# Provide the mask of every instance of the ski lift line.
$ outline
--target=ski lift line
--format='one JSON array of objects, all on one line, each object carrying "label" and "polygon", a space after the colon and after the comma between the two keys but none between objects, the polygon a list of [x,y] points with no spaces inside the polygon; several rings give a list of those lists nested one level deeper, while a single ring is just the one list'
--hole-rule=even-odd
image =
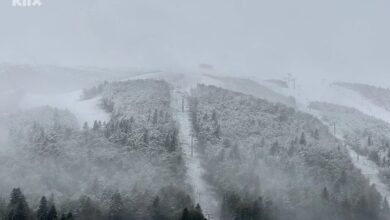
[{"label": "ski lift line", "polygon": [[[179,131],[179,135],[182,152],[184,156],[187,168],[187,180],[192,186],[195,191],[196,188],[195,198],[204,210],[204,214],[211,214],[213,213],[218,214],[219,209],[217,200],[213,194],[213,190],[203,178],[204,173],[204,169],[201,165],[201,158],[202,158],[194,148],[194,145],[196,141],[196,137],[192,134],[191,128],[191,124],[188,112],[188,107],[179,92],[174,89],[173,94],[172,108],[176,110],[177,121],[180,127]],[[213,215],[208,219],[218,220],[217,215]]]},{"label": "ski lift line", "polygon": [[370,184],[373,184],[378,192],[384,197],[390,198],[390,191],[388,187],[380,180],[378,166],[377,168],[374,162],[369,161],[369,159],[364,156],[359,155],[356,151],[353,150],[351,145],[350,145],[341,137],[336,137],[343,141],[343,145],[347,148],[348,152],[355,167],[360,170],[365,177],[369,180]]}]

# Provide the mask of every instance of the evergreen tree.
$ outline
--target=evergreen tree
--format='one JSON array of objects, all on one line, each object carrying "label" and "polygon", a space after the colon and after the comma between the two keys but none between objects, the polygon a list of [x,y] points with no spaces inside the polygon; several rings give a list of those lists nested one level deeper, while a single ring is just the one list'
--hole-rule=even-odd
[{"label": "evergreen tree", "polygon": [[236,208],[235,213],[236,211],[234,220],[251,220],[252,214],[251,205],[246,201],[240,201],[237,207]]},{"label": "evergreen tree", "polygon": [[158,195],[154,200],[152,205],[151,208],[151,216],[152,220],[162,220],[166,219],[166,218],[163,213],[162,206],[161,208],[160,199]]},{"label": "evergreen tree", "polygon": [[221,219],[228,220],[232,219],[235,214],[234,211],[235,211],[237,206],[241,199],[240,198],[236,193],[225,193],[222,200],[221,211]]},{"label": "evergreen tree", "polygon": [[66,220],[74,220],[73,214],[72,213],[68,213],[66,217]]},{"label": "evergreen tree", "polygon": [[48,208],[48,204],[45,196],[43,196],[40,201],[40,203],[39,207],[37,211],[37,220],[47,220],[48,210],[49,212]]},{"label": "evergreen tree", "polygon": [[202,210],[199,203],[198,202],[195,208],[198,212],[202,213]]},{"label": "evergreen tree", "polygon": [[353,215],[351,208],[352,208],[351,203],[348,198],[345,198],[341,203],[343,219],[350,220],[352,220],[352,213]]},{"label": "evergreen tree", "polygon": [[367,199],[365,195],[361,195],[357,201],[354,208],[355,209],[355,213],[358,215],[359,219],[370,219],[369,217],[368,210],[368,206]]},{"label": "evergreen tree", "polygon": [[390,210],[388,202],[386,196],[383,201],[381,209],[382,219],[385,220],[389,220],[390,218]]},{"label": "evergreen tree", "polygon": [[148,145],[149,143],[149,133],[148,129],[145,129],[143,136],[143,141],[145,145]]},{"label": "evergreen tree", "polygon": [[56,210],[55,205],[52,205],[47,215],[47,220],[56,220],[58,219],[57,215],[57,211]]},{"label": "evergreen tree", "polygon": [[212,117],[211,117],[213,121],[217,122],[217,114],[215,110],[213,110],[212,115]]},{"label": "evergreen tree", "polygon": [[171,149],[171,141],[170,134],[168,133],[165,138],[164,143],[165,150],[166,148],[169,152]]},{"label": "evergreen tree", "polygon": [[93,125],[93,129],[92,127],[93,131],[98,131],[99,130],[101,126],[101,121],[99,125],[99,122],[96,120],[95,120]]},{"label": "evergreen tree", "polygon": [[77,214],[77,219],[82,220],[97,220],[101,219],[101,215],[100,208],[95,204],[93,202],[89,197],[82,197],[80,203],[81,203]]},{"label": "evergreen tree", "polygon": [[156,108],[153,115],[153,119],[152,122],[154,125],[157,124],[158,120],[158,115],[157,110]]},{"label": "evergreen tree", "polygon": [[314,134],[314,138],[317,140],[319,140],[319,133],[318,129],[315,129]]},{"label": "evergreen tree", "polygon": [[87,122],[85,122],[83,126],[84,131],[85,130],[89,130],[89,126]]},{"label": "evergreen tree", "polygon": [[20,188],[14,188],[12,191],[10,201],[8,206],[8,210],[7,219],[10,220],[28,220],[29,214],[29,208],[24,196],[21,191]]},{"label": "evergreen tree", "polygon": [[109,216],[109,220],[124,220],[124,207],[121,196],[119,192],[116,192],[112,197],[110,203],[108,215]]},{"label": "evergreen tree", "polygon": [[374,162],[379,165],[380,159],[378,152],[374,150],[373,150],[369,151],[369,153],[368,158]]},{"label": "evergreen tree", "polygon": [[214,132],[215,137],[219,139],[221,134],[220,126],[218,123]]},{"label": "evergreen tree", "polygon": [[272,147],[270,149],[270,154],[273,155],[278,154],[280,149],[278,141],[275,141],[272,145]]},{"label": "evergreen tree", "polygon": [[2,198],[0,198],[0,219],[6,219],[6,215],[7,211],[6,209],[7,209],[6,201]]},{"label": "evergreen tree", "polygon": [[187,208],[184,208],[183,212],[181,216],[180,220],[189,220],[189,212]]},{"label": "evergreen tree", "polygon": [[253,220],[262,220],[263,208],[263,204],[262,197],[259,197],[253,204]]},{"label": "evergreen tree", "polygon": [[173,152],[175,151],[178,144],[177,135],[177,129],[175,128],[172,133],[170,132],[167,134],[164,142],[164,146],[168,151],[169,152]]},{"label": "evergreen tree", "polygon": [[230,153],[229,157],[233,160],[241,161],[240,160],[241,158],[239,149],[237,144],[234,144],[230,152]]},{"label": "evergreen tree", "polygon": [[51,193],[48,200],[48,207],[50,207],[54,205],[55,205],[55,200],[54,195],[55,194]]},{"label": "evergreen tree", "polygon": [[61,218],[59,219],[64,220],[74,220],[73,216],[71,212],[67,213],[69,214],[65,214],[65,213],[61,215]]},{"label": "evergreen tree", "polygon": [[307,142],[306,141],[305,134],[306,133],[302,132],[299,142],[300,144],[306,146]]},{"label": "evergreen tree", "polygon": [[275,207],[274,206],[273,202],[270,200],[269,200],[265,202],[264,208],[263,219],[261,220],[272,220],[277,219],[276,212],[277,211]]},{"label": "evergreen tree", "polygon": [[368,136],[368,138],[367,142],[368,146],[372,146],[373,145],[373,141],[371,136]]},{"label": "evergreen tree", "polygon": [[190,210],[186,208],[184,209],[182,214],[180,220],[207,220],[204,216],[198,203],[197,207]]},{"label": "evergreen tree", "polygon": [[322,191],[321,196],[323,199],[327,201],[328,199],[329,201],[329,193],[327,189],[327,187],[324,187]]},{"label": "evergreen tree", "polygon": [[385,196],[383,203],[382,208],[385,213],[389,214],[390,210],[388,202],[386,197]]}]

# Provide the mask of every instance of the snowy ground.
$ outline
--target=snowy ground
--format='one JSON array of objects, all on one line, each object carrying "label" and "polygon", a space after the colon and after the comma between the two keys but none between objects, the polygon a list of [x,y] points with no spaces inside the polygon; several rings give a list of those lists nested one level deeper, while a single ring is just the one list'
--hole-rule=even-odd
[{"label": "snowy ground", "polygon": [[192,134],[190,121],[188,111],[186,104],[185,103],[184,112],[182,110],[182,104],[183,96],[187,93],[182,90],[174,90],[172,96],[172,101],[171,105],[173,109],[176,113],[176,119],[178,122],[180,127],[179,134],[180,144],[182,148],[186,163],[187,169],[187,180],[189,184],[193,187],[195,196],[195,201],[200,204],[203,210],[204,215],[210,220],[219,220],[219,209],[218,202],[215,195],[213,190],[209,184],[204,180],[203,176],[205,171],[201,164],[201,155],[197,153],[196,149],[191,150],[191,134]]},{"label": "snowy ground", "polygon": [[81,90],[72,92],[60,94],[47,95],[45,94],[26,94],[21,101],[20,106],[22,108],[27,108],[43,106],[50,106],[62,109],[66,109],[72,112],[77,118],[81,126],[85,122],[89,122],[89,125],[93,124],[94,120],[108,121],[109,117],[109,114],[99,107],[99,101],[100,97],[88,100],[80,100]]},{"label": "snowy ground", "polygon": [[194,87],[198,84],[212,85],[217,86],[224,88],[224,84],[218,80],[213,79],[200,72],[194,72],[180,73],[172,72],[156,71],[151,72],[141,73],[131,77],[124,78],[122,81],[130,80],[143,79],[153,79],[164,80],[177,86],[179,86],[185,91],[189,92],[190,89]]},{"label": "snowy ground", "polygon": [[348,147],[348,151],[351,158],[354,164],[357,168],[361,170],[362,174],[369,180],[370,184],[375,184],[375,186],[377,190],[383,197],[390,198],[390,192],[388,187],[383,183],[379,177],[379,167],[373,162],[366,157],[364,156],[358,155],[354,150],[353,151],[349,145]]},{"label": "snowy ground", "polygon": [[366,114],[383,120],[390,123],[390,112],[380,107],[373,104],[368,100],[356,92],[336,85],[332,85],[333,81],[324,79],[320,79],[314,80],[315,79],[304,82],[297,80],[298,82],[295,87],[292,84],[288,89],[278,87],[274,85],[269,83],[261,82],[263,84],[273,90],[287,96],[294,96],[299,105],[301,110],[307,111],[308,110],[306,106],[311,102],[315,101],[326,102],[345,106],[355,108],[362,112]]}]

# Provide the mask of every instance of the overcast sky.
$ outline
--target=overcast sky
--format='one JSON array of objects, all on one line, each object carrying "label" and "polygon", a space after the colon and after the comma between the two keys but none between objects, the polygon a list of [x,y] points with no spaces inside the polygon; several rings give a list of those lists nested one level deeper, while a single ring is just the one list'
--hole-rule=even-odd
[{"label": "overcast sky", "polygon": [[219,71],[250,75],[276,75],[288,72],[323,77],[327,75],[340,78],[364,79],[374,76],[378,79],[390,79],[390,0],[216,0],[42,0],[43,6],[39,8],[12,8],[12,0],[0,0],[0,62],[8,62],[63,65],[77,66],[126,67],[152,69],[175,69],[192,70],[200,63],[212,63]]}]

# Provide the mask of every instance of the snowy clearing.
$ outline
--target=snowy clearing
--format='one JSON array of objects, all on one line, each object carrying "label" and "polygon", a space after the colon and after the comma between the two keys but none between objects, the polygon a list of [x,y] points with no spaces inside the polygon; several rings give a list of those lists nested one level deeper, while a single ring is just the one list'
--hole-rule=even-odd
[{"label": "snowy clearing", "polygon": [[356,92],[336,85],[332,84],[333,82],[329,80],[323,79],[319,79],[315,80],[313,79],[306,82],[302,82],[298,83],[294,88],[291,84],[289,88],[281,88],[269,83],[260,82],[269,88],[286,96],[293,96],[300,105],[301,110],[308,111],[307,106],[310,102],[316,101],[323,102],[327,102],[331,103],[345,106],[355,108],[362,112],[366,114],[383,120],[390,123],[390,112],[380,107],[373,104],[368,100]]},{"label": "snowy clearing", "polygon": [[83,91],[79,90],[73,92],[67,93],[50,95],[34,94],[26,94],[24,98],[21,100],[20,107],[26,109],[24,108],[29,108],[42,106],[46,105],[62,109],[66,109],[72,112],[77,118],[81,126],[84,122],[88,122],[91,126],[95,120],[106,121],[109,119],[109,114],[99,107],[99,103],[100,97],[95,98],[87,100],[81,100],[80,97]]}]

